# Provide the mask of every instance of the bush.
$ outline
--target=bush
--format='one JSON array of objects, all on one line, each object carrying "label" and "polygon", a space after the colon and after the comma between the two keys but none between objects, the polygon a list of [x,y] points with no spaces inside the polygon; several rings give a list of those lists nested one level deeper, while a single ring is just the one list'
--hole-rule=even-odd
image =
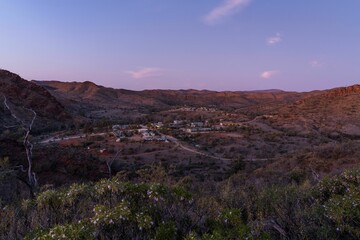
[{"label": "bush", "polygon": [[360,183],[360,169],[343,172],[345,173],[333,178],[327,178],[320,182],[319,186],[316,187],[317,193],[317,201],[320,206],[324,220],[330,224],[333,234],[338,236],[343,239],[360,239],[360,189],[359,191]]},{"label": "bush", "polygon": [[[288,185],[276,185],[259,188],[226,183],[231,190],[217,191],[214,185],[203,184],[204,189],[192,185],[188,186],[197,194],[192,194],[182,187],[186,182],[171,187],[156,183],[134,183],[121,181],[115,178],[87,184],[74,184],[68,187],[56,189],[48,189],[38,193],[34,199],[28,199],[9,205],[2,206],[0,213],[0,239],[157,239],[275,239],[360,239],[360,193],[359,189],[360,177],[360,170],[352,170],[331,178],[325,178],[317,186],[312,186],[306,181]],[[219,183],[218,187],[224,190],[224,183]]]}]

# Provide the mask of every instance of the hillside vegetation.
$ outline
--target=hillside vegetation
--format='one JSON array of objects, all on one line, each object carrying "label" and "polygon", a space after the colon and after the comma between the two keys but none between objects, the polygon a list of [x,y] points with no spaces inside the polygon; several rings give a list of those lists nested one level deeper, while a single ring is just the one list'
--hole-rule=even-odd
[{"label": "hillside vegetation", "polygon": [[[95,183],[77,184],[57,189],[47,189],[37,193],[34,199],[25,199],[13,204],[2,206],[0,228],[0,235],[2,239],[156,239],[300,239],[358,239],[360,235],[360,193],[359,189],[360,179],[360,170],[352,170],[335,177],[327,178],[312,186],[306,181],[301,184],[275,185],[257,189],[252,186],[228,186],[235,183],[230,180],[219,185],[206,186],[194,185],[186,181],[170,184],[154,182],[144,183],[123,182],[116,177],[110,180],[105,179]],[[211,194],[205,188],[214,188]]]}]

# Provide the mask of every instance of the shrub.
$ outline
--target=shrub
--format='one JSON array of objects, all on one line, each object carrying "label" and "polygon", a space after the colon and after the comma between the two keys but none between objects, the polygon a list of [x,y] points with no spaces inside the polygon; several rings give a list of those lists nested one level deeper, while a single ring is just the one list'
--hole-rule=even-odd
[{"label": "shrub", "polygon": [[323,217],[326,222],[329,222],[334,235],[338,235],[340,238],[345,239],[351,238],[358,239],[360,238],[360,189],[359,191],[360,183],[360,169],[343,172],[345,173],[333,178],[327,178],[321,181],[319,185],[315,188],[317,192],[317,201],[320,206]]}]

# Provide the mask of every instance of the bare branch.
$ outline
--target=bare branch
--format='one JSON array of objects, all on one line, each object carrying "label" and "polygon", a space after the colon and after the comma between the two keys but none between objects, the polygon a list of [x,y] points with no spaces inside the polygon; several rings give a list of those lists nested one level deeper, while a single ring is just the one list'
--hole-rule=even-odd
[{"label": "bare branch", "polygon": [[[36,112],[34,110],[27,108],[23,108],[33,113],[33,117],[29,125],[27,126],[24,121],[19,118],[11,109],[7,102],[7,99],[5,95],[3,95],[4,99],[4,105],[8,111],[9,111],[11,115],[16,121],[21,123],[21,124],[24,129],[24,130],[28,130],[31,131],[32,127],[37,116]],[[14,126],[8,126],[7,128],[15,127],[17,125],[12,125]]]},{"label": "bare branch", "polygon": [[286,239],[287,237],[286,231],[276,222],[272,219],[268,222],[268,225],[278,232],[280,235]]},{"label": "bare branch", "polygon": [[117,159],[121,151],[122,150],[118,150],[117,152],[111,160],[106,160],[106,162],[108,169],[109,175],[109,179],[111,179],[112,175],[112,166],[113,162]]},{"label": "bare branch", "polygon": [[33,117],[31,121],[29,126],[29,130],[31,131],[35,120],[37,116],[37,115],[35,111],[31,109],[25,108],[26,109],[32,112],[33,113]]},{"label": "bare branch", "polygon": [[316,182],[319,182],[320,180],[320,176],[315,170],[311,168],[312,174],[313,177]]},{"label": "bare branch", "polygon": [[34,186],[38,186],[38,183],[37,178],[35,172],[32,172],[34,181]]},{"label": "bare branch", "polygon": [[4,99],[4,105],[8,111],[9,111],[11,115],[14,119],[22,124],[22,127],[24,127],[24,125],[25,125],[23,121],[16,116],[14,112],[13,114],[13,110],[12,112],[7,102],[7,99],[5,95],[3,95]]},{"label": "bare branch", "polygon": [[15,170],[18,169],[19,169],[23,172],[27,172],[26,171],[23,165],[21,165],[13,167]]},{"label": "bare branch", "polygon": [[33,151],[32,153],[33,148],[33,144],[30,142],[29,137],[34,123],[37,116],[36,112],[34,110],[27,108],[23,108],[33,113],[33,116],[29,124],[27,125],[24,120],[21,120],[14,112],[10,107],[7,102],[7,99],[5,95],[3,95],[4,97],[4,105],[11,115],[16,121],[20,123],[24,131],[24,135],[23,144],[25,148],[27,157],[28,165],[28,171],[27,169],[29,183],[31,186],[36,187],[37,185],[37,181],[35,173],[32,170],[32,159]]},{"label": "bare branch", "polygon": [[14,125],[10,126],[4,125],[2,126],[7,129],[18,127],[20,125]]}]

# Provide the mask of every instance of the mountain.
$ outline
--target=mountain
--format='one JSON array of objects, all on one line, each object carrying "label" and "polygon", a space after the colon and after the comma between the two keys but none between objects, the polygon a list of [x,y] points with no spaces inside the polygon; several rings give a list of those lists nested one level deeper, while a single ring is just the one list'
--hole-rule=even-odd
[{"label": "mountain", "polygon": [[212,106],[229,110],[234,109],[253,106],[261,104],[270,104],[287,103],[295,101],[302,98],[304,96],[302,93],[277,91],[276,92],[268,91],[223,91],[223,92],[203,90],[147,90],[140,92],[140,94],[151,97],[171,106],[182,105],[186,105],[198,107],[203,106]]},{"label": "mountain", "polygon": [[0,70],[0,92],[7,97],[9,101],[15,105],[34,109],[38,114],[41,120],[56,123],[72,118],[86,120],[101,119],[105,118],[115,120],[131,121],[146,116],[150,113],[159,112],[181,106],[202,107],[213,107],[227,111],[233,111],[252,116],[275,115],[274,125],[292,130],[298,130],[305,133],[317,129],[321,129],[330,133],[355,134],[360,136],[360,125],[356,122],[360,115],[360,85],[308,92],[288,92],[279,90],[251,91],[226,91],[222,92],[203,90],[153,90],[135,91],[109,88],[89,82],[27,81],[15,74],[5,70]]},{"label": "mountain", "polygon": [[103,117],[106,115],[98,113],[106,110],[108,114],[106,116],[121,114],[130,110],[134,112],[139,111],[143,113],[153,112],[159,110],[165,110],[174,107],[188,105],[186,106],[200,107],[204,106],[222,108],[228,110],[253,106],[263,104],[280,104],[294,102],[308,95],[303,93],[291,92],[286,92],[278,90],[260,91],[228,91],[222,92],[203,90],[153,90],[135,91],[109,88],[97,85],[91,82],[85,82],[81,83],[77,82],[41,81],[32,81],[36,84],[45,88],[65,106],[70,109],[75,113],[82,112],[84,116]]},{"label": "mountain", "polygon": [[355,137],[360,136],[360,122],[358,121],[360,118],[360,85],[355,85],[353,86],[343,87],[322,91],[316,91],[314,94],[293,103],[278,110],[279,115],[278,119],[279,123],[290,128],[297,128],[307,132],[310,128],[325,132],[331,135],[337,136],[343,134]]},{"label": "mountain", "polygon": [[109,88],[97,85],[91,82],[85,82],[81,83],[77,82],[41,81],[34,81],[32,82],[45,88],[75,116],[87,119],[107,119],[129,121],[143,116],[143,113],[140,113],[139,110],[145,111],[156,108],[161,109],[168,107],[161,102],[153,98],[142,95],[135,91]]},{"label": "mountain", "polygon": [[[8,110],[3,107],[5,98],[7,99],[7,103],[14,113],[18,114],[24,121],[28,121],[32,119],[32,113],[29,109],[35,110],[37,118],[34,124],[34,129],[48,129],[65,122],[71,119],[71,117],[66,111],[63,105],[43,87],[23,79],[17,74],[4,70],[0,70],[0,96],[2,105],[1,110],[1,121],[12,122],[14,125],[14,120],[11,116]],[[0,128],[3,127],[4,124],[0,124]]]}]

